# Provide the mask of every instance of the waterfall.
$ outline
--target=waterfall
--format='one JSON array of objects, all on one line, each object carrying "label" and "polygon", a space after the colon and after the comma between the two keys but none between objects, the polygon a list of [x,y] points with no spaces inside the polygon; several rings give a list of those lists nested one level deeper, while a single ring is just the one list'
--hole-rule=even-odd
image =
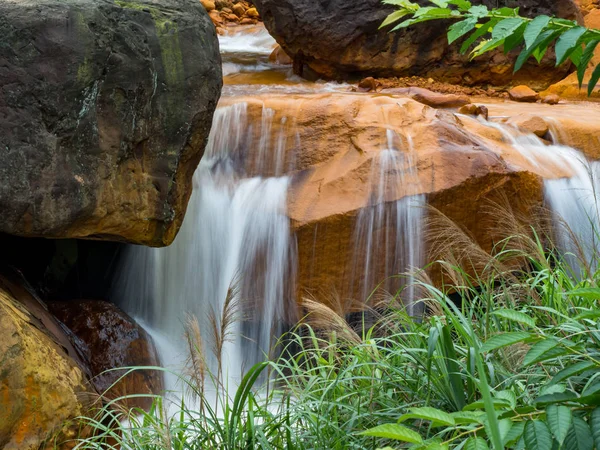
[{"label": "waterfall", "polygon": [[544,177],[544,194],[546,206],[552,211],[556,243],[575,273],[579,273],[582,260],[594,271],[597,267],[597,255],[600,250],[600,213],[599,215],[600,161],[591,161],[579,151],[570,146],[556,144],[563,137],[558,123],[551,122],[551,136],[554,143],[550,145],[544,144],[541,139],[532,134],[523,134],[512,128],[502,124],[489,122],[488,125],[500,130],[507,141],[535,167],[543,173],[547,168],[560,167],[571,175],[557,178]]},{"label": "waterfall", "polygon": [[[187,313],[198,318],[205,345],[208,365],[213,374],[217,373],[217,356],[210,353],[215,343],[210,316],[219,324],[225,302],[228,298],[237,306],[222,356],[222,370],[229,386],[233,386],[244,372],[255,363],[264,360],[288,319],[288,301],[292,301],[295,252],[286,210],[288,176],[266,177],[246,175],[245,162],[261,167],[277,165],[277,151],[269,155],[258,152],[258,162],[248,158],[247,140],[253,129],[247,122],[246,103],[218,108],[205,154],[194,176],[194,188],[183,225],[175,241],[170,247],[157,249],[133,246],[128,249],[119,278],[115,286],[115,297],[124,310],[147,326],[157,342],[163,364],[170,364],[178,371],[187,357],[183,323]],[[268,117],[263,120],[263,132],[270,133]],[[274,155],[275,160],[272,164],[267,161]]]},{"label": "waterfall", "polygon": [[351,285],[359,284],[358,292],[350,290],[361,302],[367,300],[376,288],[384,289],[388,294],[395,295],[404,285],[403,299],[410,315],[418,315],[423,311],[415,304],[414,281],[411,276],[398,276],[413,269],[422,267],[424,262],[424,254],[422,242],[422,226],[426,200],[424,195],[406,196],[407,188],[418,181],[413,162],[413,145],[410,136],[402,137],[393,130],[387,129],[387,147],[373,158],[369,182],[370,194],[368,205],[359,212],[355,232],[352,267]]}]

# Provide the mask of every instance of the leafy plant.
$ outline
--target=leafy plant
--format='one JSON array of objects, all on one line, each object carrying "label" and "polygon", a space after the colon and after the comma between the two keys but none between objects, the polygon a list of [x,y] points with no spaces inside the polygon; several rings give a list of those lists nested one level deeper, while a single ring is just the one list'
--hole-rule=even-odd
[{"label": "leafy plant", "polygon": [[[447,35],[450,44],[462,39],[461,50],[463,54],[471,49],[470,53],[473,58],[501,47],[507,53],[519,47],[523,47],[516,60],[514,70],[518,71],[532,56],[540,63],[550,46],[554,43],[556,63],[557,66],[569,60],[576,66],[579,85],[583,86],[584,76],[600,41],[600,30],[587,28],[574,21],[543,15],[533,18],[519,16],[519,8],[499,8],[489,9],[484,5],[474,5],[468,0],[429,0],[432,6],[421,6],[409,0],[383,0],[384,4],[396,5],[398,9],[386,18],[381,27],[396,24],[391,32],[419,23],[435,20],[451,20]],[[588,82],[588,95],[591,95],[600,78],[600,64],[594,70]]]}]

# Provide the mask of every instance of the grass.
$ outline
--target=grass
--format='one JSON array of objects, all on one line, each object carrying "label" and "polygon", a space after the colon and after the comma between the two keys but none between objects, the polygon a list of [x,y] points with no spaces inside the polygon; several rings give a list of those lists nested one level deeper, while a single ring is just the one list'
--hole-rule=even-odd
[{"label": "grass", "polygon": [[[192,397],[176,405],[177,413],[167,413],[168,398],[157,397],[150,411],[119,409],[117,400],[101,407],[97,413],[80,419],[81,433],[70,445],[82,449],[365,449],[392,448],[437,449],[521,449],[600,449],[600,311],[598,307],[600,274],[583,263],[575,271],[552,245],[552,232],[542,220],[534,228],[523,224],[513,212],[495,208],[506,236],[488,253],[442,215],[431,214],[430,246],[440,259],[426,270],[414,274],[419,301],[426,303],[427,315],[418,321],[406,315],[400,293],[368,311],[368,319],[352,327],[342,315],[311,299],[303,303],[307,316],[280,344],[282,357],[252,367],[234,393],[220,388],[215,399],[207,395],[207,384],[223,385],[221,372],[211,377],[204,362],[205,351],[194,319],[188,322],[191,372],[181,377]],[[226,340],[227,331],[219,328],[215,320],[215,334]],[[264,372],[270,372],[270,384],[262,382]],[[434,284],[426,274],[434,273],[440,279]],[[222,316],[233,316],[228,309]]]}]

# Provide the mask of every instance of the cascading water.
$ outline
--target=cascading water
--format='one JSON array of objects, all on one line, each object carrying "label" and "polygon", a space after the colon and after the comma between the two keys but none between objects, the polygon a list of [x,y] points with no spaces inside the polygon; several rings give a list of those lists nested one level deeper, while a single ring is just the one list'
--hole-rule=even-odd
[{"label": "cascading water", "polygon": [[[173,245],[162,249],[130,247],[114,293],[123,309],[146,325],[155,339],[164,364],[179,370],[186,358],[186,345],[183,341],[185,314],[191,314],[198,318],[206,347],[208,368],[216,375],[218,359],[227,385],[234,385],[243,372],[268,354],[289,313],[284,301],[292,300],[294,272],[294,243],[290,235],[290,225],[286,213],[288,178],[284,176],[266,178],[245,176],[244,160],[247,156],[245,144],[252,129],[246,122],[246,105],[242,103],[218,109],[215,115],[213,128],[205,154],[194,176],[194,189],[183,225]],[[221,356],[209,354],[217,339],[211,329],[209,314],[220,327],[225,303],[228,298],[234,304],[236,320],[230,325]],[[274,166],[265,161],[273,156],[277,167],[277,151],[269,155],[258,152],[258,161],[250,161],[256,167]],[[270,133],[268,116],[263,122],[263,133]]]},{"label": "cascading water", "polygon": [[412,140],[410,136],[402,137],[392,130],[387,130],[387,147],[373,158],[369,182],[370,188],[369,204],[359,212],[355,233],[353,265],[350,283],[354,284],[358,281],[359,291],[353,296],[363,301],[369,298],[375,288],[380,287],[393,296],[404,286],[403,298],[410,316],[420,315],[421,311],[414,301],[414,281],[410,276],[402,277],[397,275],[409,272],[412,269],[422,267],[424,254],[421,233],[424,211],[425,195],[408,196],[404,195],[409,185],[418,182],[412,159]]},{"label": "cascading water", "polygon": [[[564,145],[546,145],[535,135],[521,133],[505,125],[489,122],[488,125],[500,130],[507,141],[534,166],[543,169],[549,167],[561,167],[571,175],[558,178],[544,178],[544,192],[546,204],[552,212],[557,244],[566,257],[574,271],[578,272],[582,262],[586,263],[590,269],[595,270],[598,262],[595,258],[600,248],[600,195],[600,162],[588,160],[582,153],[575,149]],[[553,142],[558,142],[561,136],[558,124],[553,123],[551,133]]]}]

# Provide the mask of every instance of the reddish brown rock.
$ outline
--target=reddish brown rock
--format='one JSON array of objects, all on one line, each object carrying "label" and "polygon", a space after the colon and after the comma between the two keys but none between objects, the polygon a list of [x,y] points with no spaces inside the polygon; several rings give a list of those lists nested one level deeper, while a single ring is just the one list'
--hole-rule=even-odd
[{"label": "reddish brown rock", "polygon": [[489,116],[489,112],[487,106],[472,104],[468,104],[460,108],[458,112],[461,114],[477,116],[481,116],[487,120]]},{"label": "reddish brown rock", "polygon": [[[290,65],[294,62],[292,60],[278,44],[269,57],[269,61],[282,65]],[[253,19],[243,19],[245,20],[249,20],[253,21]]]},{"label": "reddish brown rock", "polygon": [[560,102],[560,98],[558,95],[554,94],[550,94],[545,96],[542,98],[542,103],[551,105],[555,105],[559,103]]},{"label": "reddish brown rock", "polygon": [[528,133],[532,133],[540,137],[546,136],[549,130],[549,126],[547,122],[542,118],[538,116],[519,115],[509,119],[507,122],[511,125],[516,127],[522,131]]},{"label": "reddish brown rock", "polygon": [[509,95],[511,100],[521,102],[536,102],[539,98],[539,94],[533,90],[529,87],[524,85],[519,85],[509,90]]},{"label": "reddish brown rock", "polygon": [[435,108],[452,108],[464,106],[470,103],[469,97],[465,95],[449,94],[445,94],[418,87],[410,87],[408,88],[401,88],[387,89],[385,93],[394,94],[401,94],[409,97],[416,101]]},{"label": "reddish brown rock", "polygon": [[[353,264],[363,264],[355,252],[357,215],[371,200],[371,171],[390,144],[389,131],[393,131],[396,149],[408,158],[413,171],[406,173],[401,187],[389,189],[385,196],[386,203],[419,193],[427,195],[428,201],[469,231],[483,247],[490,250],[496,238],[481,213],[490,201],[500,201],[506,196],[512,205],[526,216],[543,201],[542,177],[570,176],[566,168],[556,163],[538,166],[509,144],[497,130],[469,117],[458,118],[449,111],[437,110],[410,99],[397,96],[356,94],[331,94],[294,96],[287,94],[221,100],[224,106],[233,102],[248,102],[248,125],[252,128],[243,148],[258,148],[264,137],[260,131],[264,107],[274,111],[271,134],[274,141],[269,144],[274,147],[279,135],[295,136],[286,142],[284,166],[293,164],[288,204],[288,211],[298,241],[299,261],[298,287],[300,297],[308,292],[321,296],[315,289],[335,290],[342,299],[348,297],[352,291]],[[260,172],[268,175],[273,168],[267,163],[261,165]],[[523,106],[510,103],[517,115]],[[246,161],[256,160],[257,155],[246,154]],[[259,173],[250,165],[248,175]],[[381,280],[383,271],[373,278]]]},{"label": "reddish brown rock", "polygon": [[359,82],[358,87],[364,90],[369,91],[374,91],[377,89],[378,85],[377,81],[372,77],[368,77],[363,79]]},{"label": "reddish brown rock", "polygon": [[[78,339],[93,375],[93,382],[97,391],[112,399],[125,395],[144,394],[160,394],[164,390],[162,372],[154,370],[137,370],[120,379],[126,371],[110,370],[124,367],[159,366],[159,360],[152,340],[143,329],[126,314],[113,304],[96,300],[76,300],[78,301],[49,302],[48,306],[51,311]],[[152,402],[152,398],[136,398],[125,401],[127,407],[137,406],[148,409]],[[115,386],[110,388],[116,382]]]}]

